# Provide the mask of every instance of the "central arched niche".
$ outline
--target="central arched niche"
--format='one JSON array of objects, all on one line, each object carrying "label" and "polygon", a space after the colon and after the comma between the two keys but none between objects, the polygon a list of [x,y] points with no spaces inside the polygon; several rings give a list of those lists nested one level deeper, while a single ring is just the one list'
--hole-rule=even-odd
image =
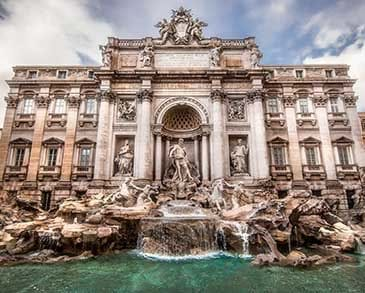
[{"label": "central arched niche", "polygon": [[169,132],[194,132],[201,127],[202,121],[199,113],[193,108],[189,106],[185,105],[178,105],[173,107],[166,112],[162,120],[163,129]]}]

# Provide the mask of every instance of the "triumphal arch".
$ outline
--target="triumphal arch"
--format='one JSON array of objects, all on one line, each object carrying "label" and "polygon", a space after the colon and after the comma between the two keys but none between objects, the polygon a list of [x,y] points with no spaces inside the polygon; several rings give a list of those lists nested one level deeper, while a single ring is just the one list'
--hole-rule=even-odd
[{"label": "triumphal arch", "polygon": [[329,189],[337,189],[347,193],[349,201],[342,206],[351,205],[351,197],[361,190],[361,171],[365,164],[365,159],[353,88],[354,80],[348,77],[348,65],[261,65],[262,54],[254,38],[228,39],[204,36],[205,22],[195,17],[190,10],[181,7],[156,25],[159,36],[140,39],[121,39],[111,36],[101,48],[103,66],[14,66],[14,77],[8,81],[7,111],[0,146],[0,174],[3,193],[16,194],[34,201],[41,201],[45,208],[59,199],[75,194],[96,193],[116,189],[123,178],[131,177],[143,184],[159,184],[180,190],[182,197],[190,182],[199,185],[208,185],[220,178],[230,182],[242,182],[246,187],[256,188],[264,181],[270,181],[283,197],[291,189],[309,190],[318,195]]}]

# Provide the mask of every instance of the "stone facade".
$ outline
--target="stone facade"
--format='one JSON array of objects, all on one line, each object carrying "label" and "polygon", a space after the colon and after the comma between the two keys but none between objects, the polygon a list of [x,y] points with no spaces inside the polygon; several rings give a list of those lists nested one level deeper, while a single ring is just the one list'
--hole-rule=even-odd
[{"label": "stone facade", "polygon": [[[105,46],[101,46],[103,66],[14,66],[14,77],[7,81],[10,88],[6,101],[7,107],[0,145],[0,174],[3,193],[15,193],[30,200],[40,201],[44,208],[69,195],[103,192],[117,188],[122,177],[132,176],[141,181],[162,183],[169,163],[168,151],[183,137],[188,159],[198,171],[200,182],[209,183],[221,178],[231,182],[243,182],[248,186],[260,186],[263,180],[271,179],[279,193],[284,196],[289,189],[308,189],[319,195],[325,189],[347,190],[348,196],[361,190],[361,171],[365,164],[365,156],[353,85],[356,81],[348,77],[348,65],[261,65],[260,60],[262,56],[254,38],[236,39],[204,38],[202,32],[205,23],[192,17],[190,11],[182,8],[173,12],[170,21],[159,22],[160,38],[128,39],[109,38]],[[349,203],[344,199],[342,207],[346,209]]]}]

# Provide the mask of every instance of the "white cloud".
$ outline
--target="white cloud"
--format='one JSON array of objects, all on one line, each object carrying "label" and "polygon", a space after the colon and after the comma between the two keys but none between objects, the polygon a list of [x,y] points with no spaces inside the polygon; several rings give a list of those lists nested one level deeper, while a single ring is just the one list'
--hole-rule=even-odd
[{"label": "white cloud", "polygon": [[6,96],[8,88],[4,80],[12,78],[12,66],[17,65],[54,65],[69,64],[74,65],[81,64],[81,60],[78,52],[99,63],[100,58],[99,56],[98,45],[106,42],[107,37],[114,34],[110,25],[91,16],[89,12],[85,1],[67,0],[69,1],[51,1],[45,0],[33,1],[23,0],[13,1],[9,0],[2,3],[4,7],[9,13],[7,17],[0,21],[0,57],[0,125],[2,125],[4,113],[6,105],[2,97]]}]

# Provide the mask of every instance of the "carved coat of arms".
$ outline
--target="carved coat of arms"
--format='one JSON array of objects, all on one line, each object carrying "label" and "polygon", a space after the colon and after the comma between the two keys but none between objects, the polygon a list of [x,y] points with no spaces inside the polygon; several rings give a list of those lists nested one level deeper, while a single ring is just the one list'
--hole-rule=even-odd
[{"label": "carved coat of arms", "polygon": [[171,40],[175,44],[179,45],[180,44],[185,45],[189,44],[194,40],[199,41],[203,39],[202,32],[202,28],[208,25],[197,18],[194,19],[191,14],[191,10],[181,7],[177,10],[172,10],[172,15],[170,21],[164,19],[154,26],[159,28],[159,32],[161,37],[161,44],[165,44],[167,40]]}]

